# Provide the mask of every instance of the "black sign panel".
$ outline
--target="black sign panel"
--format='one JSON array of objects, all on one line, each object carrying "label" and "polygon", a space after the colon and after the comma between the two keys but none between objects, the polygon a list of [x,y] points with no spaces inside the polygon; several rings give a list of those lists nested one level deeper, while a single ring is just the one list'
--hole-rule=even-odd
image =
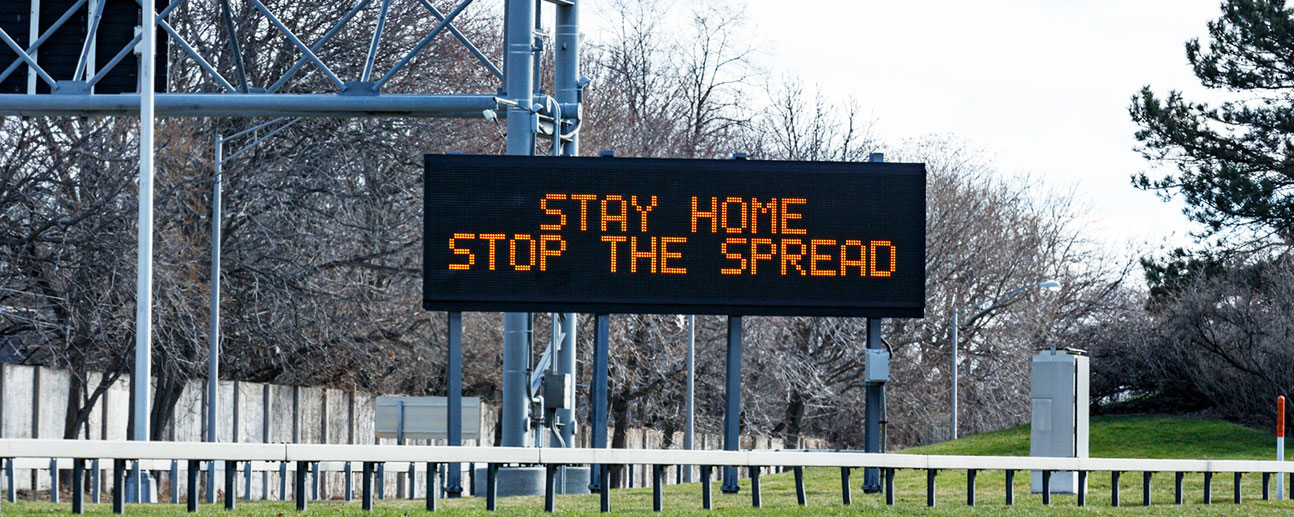
[{"label": "black sign panel", "polygon": [[922,317],[924,308],[925,222],[925,170],[922,164],[431,155],[425,157],[424,240],[424,310],[763,315],[824,315],[876,317]]},{"label": "black sign panel", "polygon": [[[98,0],[90,0],[73,11],[69,18],[48,37],[35,52],[37,62],[54,80],[72,80],[90,25],[90,4],[97,4]],[[39,13],[38,34],[47,34],[63,15],[76,4],[77,0],[0,0],[0,27],[25,50],[33,43],[31,22],[33,9]],[[94,56],[96,67],[104,67],[131,41],[140,22],[141,8],[134,0],[105,0],[97,34]],[[134,93],[138,91],[138,57],[131,52],[107,73],[95,86],[94,94]],[[28,67],[24,62],[0,83],[0,94],[51,93],[51,87],[38,77],[35,92],[28,92]],[[157,33],[155,91],[166,91],[167,34],[159,28]],[[6,45],[0,43],[0,73],[20,57]],[[168,0],[158,0],[155,5],[159,10],[170,4]],[[98,70],[89,70],[83,78],[87,80]]]}]

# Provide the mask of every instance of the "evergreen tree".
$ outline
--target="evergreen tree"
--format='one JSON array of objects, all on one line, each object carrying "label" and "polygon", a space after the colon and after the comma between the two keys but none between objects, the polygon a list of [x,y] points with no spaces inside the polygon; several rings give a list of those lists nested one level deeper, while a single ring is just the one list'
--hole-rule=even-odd
[{"label": "evergreen tree", "polygon": [[[1159,192],[1166,199],[1180,194],[1187,204],[1186,214],[1206,228],[1198,237],[1240,237],[1243,243],[1287,253],[1294,245],[1294,12],[1286,8],[1284,0],[1227,0],[1222,5],[1222,16],[1208,24],[1209,41],[1204,46],[1197,38],[1186,43],[1186,54],[1196,76],[1206,88],[1226,92],[1226,100],[1213,105],[1186,100],[1180,92],[1172,91],[1165,97],[1156,95],[1148,85],[1132,97],[1131,116],[1140,128],[1136,133],[1141,153],[1150,160],[1170,165],[1172,171],[1157,179],[1142,174],[1132,181],[1140,188]],[[1198,263],[1183,269],[1200,271]],[[1252,248],[1233,244],[1229,249]]]}]

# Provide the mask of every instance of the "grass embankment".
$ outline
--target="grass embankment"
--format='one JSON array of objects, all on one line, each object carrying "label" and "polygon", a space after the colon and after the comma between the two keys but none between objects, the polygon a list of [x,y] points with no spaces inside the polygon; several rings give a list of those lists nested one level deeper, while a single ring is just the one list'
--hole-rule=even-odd
[{"label": "grass embankment", "polygon": [[[1261,501],[1261,476],[1247,476],[1243,482],[1245,502],[1239,506],[1232,504],[1232,477],[1216,476],[1213,485],[1213,506],[1203,506],[1203,480],[1200,474],[1188,474],[1185,481],[1186,506],[1173,506],[1173,474],[1157,474],[1152,484],[1153,506],[1141,507],[1141,473],[1127,473],[1121,478],[1121,508],[1112,508],[1110,475],[1098,472],[1089,478],[1088,508],[1077,508],[1074,496],[1053,496],[1052,507],[1043,507],[1039,496],[1029,494],[1029,473],[1017,473],[1015,486],[1016,506],[1003,506],[1005,475],[999,471],[982,471],[977,478],[977,507],[966,507],[966,472],[944,471],[937,476],[937,508],[925,507],[925,471],[900,471],[896,477],[896,506],[886,507],[880,494],[863,494],[858,488],[864,473],[860,470],[853,471],[853,506],[842,506],[839,469],[816,468],[805,470],[809,507],[797,507],[791,473],[763,476],[763,509],[751,509],[748,480],[744,480],[739,495],[723,495],[714,484],[714,500],[717,512],[728,515],[913,514],[957,515],[1040,514],[1082,515],[1095,514],[1176,515],[1294,515],[1294,504],[1290,501]],[[1221,422],[1175,417],[1107,417],[1093,419],[1091,426],[1091,457],[1247,459],[1274,459],[1274,440],[1268,433]],[[911,454],[1024,455],[1028,453],[1028,427],[1024,426],[904,451]],[[700,486],[692,484],[667,486],[664,491],[665,511],[671,514],[709,514],[700,508]],[[617,513],[651,513],[651,488],[612,491],[611,508]],[[295,515],[291,503],[239,502],[238,510],[231,514],[218,505],[204,505],[201,513],[231,515]],[[542,512],[543,497],[501,498],[498,515],[527,515]],[[598,508],[597,495],[559,497],[557,504],[560,513],[595,514]],[[440,502],[445,513],[487,516],[482,499],[466,498]],[[401,515],[422,513],[423,501],[379,501],[374,515]],[[0,508],[3,513],[69,512],[68,504],[22,502]],[[358,503],[311,502],[309,514],[360,514]],[[128,507],[128,514],[183,514],[183,507],[162,504]],[[109,505],[87,505],[87,513],[109,514]]]}]

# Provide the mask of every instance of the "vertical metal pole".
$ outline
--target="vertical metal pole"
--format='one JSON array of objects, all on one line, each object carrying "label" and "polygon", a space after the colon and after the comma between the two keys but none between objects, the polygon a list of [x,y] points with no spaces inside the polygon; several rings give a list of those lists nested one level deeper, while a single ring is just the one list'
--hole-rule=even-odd
[{"label": "vertical metal pole", "polygon": [[1014,504],[1014,480],[1015,470],[1005,470],[1005,505],[1010,506]]},{"label": "vertical metal pole", "polygon": [[[687,378],[686,382],[685,421],[684,448],[691,451],[694,447],[694,407],[695,385],[695,315],[688,315],[688,341],[686,359]],[[684,474],[684,482],[692,483],[692,466],[683,464]]]},{"label": "vertical metal pole", "polygon": [[528,313],[505,313],[504,318],[503,363],[503,389],[504,393],[503,416],[500,423],[502,428],[502,440],[500,445],[506,447],[525,447],[527,443],[528,422],[527,393],[527,371],[530,358],[527,353],[527,341]]},{"label": "vertical metal pole", "polygon": [[73,458],[72,489],[72,512],[75,514],[84,514],[84,478],[85,474],[84,470],[85,464],[85,460],[80,458]]},{"label": "vertical metal pole", "polygon": [[199,500],[198,484],[197,480],[200,468],[200,462],[192,459],[187,461],[187,469],[186,473],[187,483],[187,492],[186,503],[187,511],[192,513],[197,512]]},{"label": "vertical metal pole", "polygon": [[[154,97],[155,53],[156,39],[155,0],[141,0],[141,8],[143,13],[139,73],[140,119],[138,199],[137,278],[135,359],[133,373],[133,440],[148,441],[150,434],[150,403],[152,276],[153,214]],[[132,474],[137,492],[136,501],[143,501],[144,474],[138,462],[134,462]]]},{"label": "vertical metal pole", "polygon": [[544,511],[548,513],[554,512],[555,508],[555,487],[557,466],[553,464],[549,464],[545,466],[545,480],[544,493],[545,497],[544,504]]},{"label": "vertical metal pole", "polygon": [[[447,359],[448,379],[447,408],[447,446],[461,446],[462,412],[462,314],[458,312],[448,312],[448,333]],[[446,493],[449,498],[459,498],[462,492],[461,479],[461,465],[457,463],[450,463],[447,468]]]},{"label": "vertical metal pole", "polygon": [[497,493],[497,472],[498,464],[492,463],[488,463],[487,467],[486,506],[487,511],[494,511],[496,507]]},{"label": "vertical metal pole", "polygon": [[308,472],[309,466],[308,462],[302,461],[298,461],[296,465],[296,469],[294,477],[294,497],[297,511],[305,511],[307,508],[306,483],[306,479]]},{"label": "vertical metal pole", "polygon": [[[91,494],[91,502],[94,504],[100,504],[100,495],[102,488],[101,479],[102,473],[100,467],[100,459],[93,459],[91,462],[91,484],[90,488]],[[12,483],[9,484],[12,488]]]},{"label": "vertical metal pole", "polygon": [[435,463],[426,463],[427,472],[425,480],[426,484],[425,488],[426,506],[426,511],[437,511],[437,505],[438,487],[437,485],[439,468],[439,464]]},{"label": "vertical metal pole", "polygon": [[952,330],[952,358],[950,367],[951,379],[950,439],[955,440],[958,436],[958,346],[959,310],[955,310],[953,319]]},{"label": "vertical metal pole", "polygon": [[[742,322],[741,316],[728,316],[728,331],[725,400],[724,431],[724,450],[735,451],[739,449],[740,388],[741,372],[741,356]],[[737,493],[739,489],[737,468],[733,466],[724,466],[723,471],[723,484],[720,489],[724,493]]]},{"label": "vertical metal pole", "polygon": [[180,483],[178,481],[179,471],[178,460],[172,460],[171,463],[170,473],[171,487],[171,504],[179,504],[179,487]]},{"label": "vertical metal pole", "polygon": [[[533,29],[536,17],[535,4],[530,0],[507,0],[505,6],[504,88],[506,97],[515,102],[508,110],[506,150],[509,155],[533,155],[537,120],[533,107],[533,38]],[[530,317],[525,313],[505,313],[504,320],[503,361],[503,391],[502,446],[524,447],[527,442],[527,398],[528,381],[526,372],[530,359],[526,354],[528,341],[526,334]]]},{"label": "vertical metal pole", "polygon": [[14,477],[15,473],[14,462],[14,458],[9,458],[5,463],[6,493],[5,498],[12,503],[16,501],[16,482]]},{"label": "vertical metal pole", "polygon": [[236,481],[235,477],[237,472],[237,462],[228,460],[224,462],[225,472],[225,481],[224,506],[226,510],[231,510],[235,509],[236,501]]},{"label": "vertical metal pole", "polygon": [[[576,374],[576,345],[577,317],[576,313],[565,313],[558,315],[560,322],[559,327],[563,338],[559,345],[555,361],[558,374],[570,375],[573,380]],[[575,431],[578,425],[575,407],[575,398],[574,389],[565,404],[566,408],[556,410],[556,420],[562,424],[560,431],[561,442],[568,448],[574,447]]]},{"label": "vertical metal pole", "polygon": [[711,467],[707,465],[702,465],[701,468],[702,495],[703,499],[703,509],[709,510],[712,509],[711,484]]},{"label": "vertical metal pole", "polygon": [[[214,173],[212,192],[212,218],[210,252],[211,257],[209,286],[210,290],[209,313],[209,354],[208,359],[206,441],[214,443],[218,441],[217,428],[219,399],[218,395],[219,361],[219,326],[220,256],[223,155],[223,135],[216,133],[215,140],[213,165]],[[216,487],[215,472],[216,462],[210,462],[206,479],[208,503],[214,503]]]},{"label": "vertical metal pole", "polygon": [[[579,31],[579,14],[580,0],[576,0],[568,4],[557,4],[555,8],[554,48],[554,93],[556,102],[566,105],[577,105],[581,102],[579,87],[580,36]],[[561,314],[561,330],[564,337],[556,359],[557,373],[576,376],[576,339],[577,317],[576,313]],[[573,392],[566,409],[557,409],[556,418],[563,424],[560,433],[563,442],[567,448],[574,447],[574,434],[578,425]],[[565,132],[565,124],[558,123],[555,143],[559,146],[560,154],[566,156],[578,156],[578,137],[573,135],[569,141],[561,140],[560,135]],[[563,118],[578,118],[581,111],[577,109],[572,113],[562,110]]]},{"label": "vertical metal pole", "polygon": [[974,506],[976,502],[976,483],[977,469],[969,469],[967,472],[967,506]]},{"label": "vertical metal pole", "polygon": [[[608,377],[609,341],[609,316],[605,314],[597,314],[595,318],[594,362],[592,376],[591,433],[592,448],[607,448]],[[590,490],[596,492],[610,488],[603,485],[599,473],[605,466],[592,464],[590,474]]]},{"label": "vertical metal pole", "polygon": [[121,514],[124,512],[125,492],[125,468],[126,459],[113,459],[113,480],[112,505],[114,514]]},{"label": "vertical metal pole", "polygon": [[361,498],[362,509],[366,511],[371,511],[373,506],[373,463],[365,461],[362,465],[362,481]]},{"label": "vertical metal pole", "polygon": [[800,506],[805,506],[807,502],[803,474],[803,467],[799,466],[795,466],[793,469],[797,504]]},{"label": "vertical metal pole", "polygon": [[852,504],[852,495],[850,477],[852,469],[849,467],[840,467],[841,475],[842,504],[847,506]]},{"label": "vertical metal pole", "polygon": [[[865,388],[865,404],[864,451],[870,453],[878,453],[882,451],[881,434],[881,422],[884,402],[883,395],[884,385],[876,384],[867,384]],[[883,320],[869,317],[866,322],[867,336],[866,348],[871,349],[885,349],[882,340],[882,328]],[[874,467],[864,468],[864,479],[862,487],[864,493],[878,493],[882,490],[879,469]]]},{"label": "vertical metal pole", "polygon": [[50,503],[58,503],[60,492],[59,471],[56,458],[50,458],[48,471],[50,478],[50,484],[51,488],[50,493]]}]

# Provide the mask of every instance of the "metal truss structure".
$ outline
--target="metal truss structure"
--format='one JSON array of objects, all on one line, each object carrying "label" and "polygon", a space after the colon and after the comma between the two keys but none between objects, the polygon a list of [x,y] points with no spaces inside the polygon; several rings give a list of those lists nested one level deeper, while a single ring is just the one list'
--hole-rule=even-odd
[{"label": "metal truss structure", "polygon": [[[292,67],[264,88],[250,84],[228,0],[219,0],[224,31],[235,71],[231,81],[211,64],[216,56],[204,56],[167,21],[186,0],[173,0],[158,12],[155,0],[135,0],[150,19],[113,58],[96,69],[92,55],[106,0],[78,0],[25,49],[1,28],[0,41],[18,56],[0,72],[0,82],[23,67],[49,87],[50,94],[0,94],[0,116],[139,116],[139,203],[135,373],[151,372],[154,128],[157,116],[194,117],[387,117],[506,118],[508,154],[532,155],[540,135],[554,139],[553,155],[577,155],[582,89],[587,81],[579,76],[579,0],[545,0],[555,8],[556,22],[551,34],[545,34],[539,20],[545,1],[504,0],[504,63],[501,70],[453,24],[455,20],[474,0],[459,0],[451,10],[443,13],[427,0],[359,0],[316,41],[304,42],[261,0],[245,0],[262,18],[253,26],[269,28],[288,40],[299,53]],[[446,32],[456,39],[502,84],[498,92],[453,94],[386,94],[382,89],[435,40]],[[503,445],[526,446],[530,382],[526,375],[530,318],[522,313],[505,316]],[[387,71],[376,70],[375,62],[383,43],[383,33],[393,1],[415,2],[439,21]],[[379,17],[357,78],[342,78],[318,56],[361,11],[378,2]],[[217,93],[155,92],[158,30],[201,70],[205,80]],[[87,9],[89,25],[74,72],[58,78],[42,67],[37,50],[82,9]],[[461,314],[449,314],[449,355],[450,445],[460,444],[454,430],[461,429],[461,404]],[[95,94],[95,86],[134,52],[139,57],[139,93]],[[560,317],[563,338],[552,362],[557,373],[574,374],[575,314]],[[328,92],[282,93],[284,85],[307,67],[313,67],[331,86]],[[215,359],[218,355],[218,288],[219,238],[213,239],[212,360],[209,383],[216,381]],[[554,42],[554,93],[547,95],[539,89],[540,57],[546,38]],[[150,383],[134,383],[132,411],[135,415],[150,415]],[[575,412],[571,409],[559,414],[564,442],[570,444]],[[149,440],[149,418],[134,418],[133,440]],[[457,469],[453,467],[446,486],[452,497],[462,490]],[[223,163],[224,139],[217,137],[215,163]],[[138,465],[134,466],[135,489],[143,484]],[[213,232],[219,232],[218,207],[214,207]],[[212,196],[219,200],[219,172]],[[600,445],[606,444],[605,425],[601,427]],[[601,391],[605,402],[605,373]]]}]

